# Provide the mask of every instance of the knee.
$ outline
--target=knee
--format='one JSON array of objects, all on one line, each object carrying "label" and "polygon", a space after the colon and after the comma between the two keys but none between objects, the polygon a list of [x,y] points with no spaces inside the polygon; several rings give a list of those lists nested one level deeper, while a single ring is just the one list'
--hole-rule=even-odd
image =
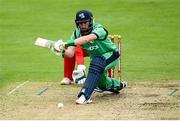
[{"label": "knee", "polygon": [[97,55],[99,56],[95,56],[92,60],[90,64],[89,70],[94,72],[98,72],[98,73],[102,74],[106,66],[106,60],[104,56]]}]

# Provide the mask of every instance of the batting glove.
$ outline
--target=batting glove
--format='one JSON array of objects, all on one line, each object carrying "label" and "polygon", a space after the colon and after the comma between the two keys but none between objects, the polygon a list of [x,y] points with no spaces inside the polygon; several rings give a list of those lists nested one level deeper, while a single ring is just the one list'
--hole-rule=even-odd
[{"label": "batting glove", "polygon": [[65,48],[65,44],[64,44],[63,40],[59,40],[54,43],[54,47],[55,51],[62,53],[62,52]]},{"label": "batting glove", "polygon": [[59,56],[63,53],[65,52],[65,42],[64,44],[63,40],[59,40],[57,41],[56,41],[51,49],[51,51],[55,54]]},{"label": "batting glove", "polygon": [[84,69],[86,69],[85,65],[78,65],[77,68],[77,70],[74,70],[72,74],[73,81],[77,84],[83,84],[85,82],[86,78],[86,70]]},{"label": "batting glove", "polygon": [[83,84],[84,83],[86,79],[86,75],[84,70],[74,70],[72,75],[73,81],[77,84]]}]

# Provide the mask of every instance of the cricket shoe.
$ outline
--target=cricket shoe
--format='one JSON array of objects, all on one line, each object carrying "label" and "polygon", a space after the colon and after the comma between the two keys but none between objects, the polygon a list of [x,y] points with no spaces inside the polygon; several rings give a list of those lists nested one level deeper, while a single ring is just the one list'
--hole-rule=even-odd
[{"label": "cricket shoe", "polygon": [[94,90],[94,94],[95,92],[102,93],[105,91],[103,90],[102,90],[98,87],[97,86]]},{"label": "cricket shoe", "polygon": [[122,89],[127,87],[127,82],[123,81],[120,81],[120,89],[118,90],[122,90]]},{"label": "cricket shoe", "polygon": [[120,80],[119,89],[111,89],[105,90],[111,92],[115,94],[119,94],[121,92],[119,91],[127,87],[127,82],[123,81],[121,81]]},{"label": "cricket shoe", "polygon": [[122,90],[122,89],[127,87],[127,82],[123,81],[120,81],[119,89],[118,90],[110,89],[107,90],[103,90],[98,87],[97,86],[94,90],[94,94],[96,92],[101,93],[105,92],[105,91],[110,93],[111,94],[112,93],[119,94],[119,91]]},{"label": "cricket shoe", "polygon": [[83,94],[76,100],[76,104],[80,104],[80,105],[92,103],[92,100],[90,99],[87,100]]},{"label": "cricket shoe", "polygon": [[73,80],[72,82],[69,78],[65,77],[61,80],[61,85],[68,85],[72,84]]}]

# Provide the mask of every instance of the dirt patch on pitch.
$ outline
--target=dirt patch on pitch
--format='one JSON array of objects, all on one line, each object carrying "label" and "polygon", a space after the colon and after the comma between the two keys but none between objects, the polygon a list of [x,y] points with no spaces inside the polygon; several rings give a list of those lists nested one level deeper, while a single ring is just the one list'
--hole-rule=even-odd
[{"label": "dirt patch on pitch", "polygon": [[[147,82],[136,82],[128,81],[128,88],[122,90],[120,94],[96,93],[93,96],[93,103],[86,105],[76,105],[75,102],[77,94],[80,89],[80,86],[76,85],[63,86],[56,82],[29,82],[9,95],[6,95],[13,89],[17,87],[20,83],[13,84],[2,90],[0,94],[0,119],[28,119],[26,120],[35,119],[45,119],[49,120],[58,119],[95,119],[103,120],[112,119],[114,120],[127,119],[179,119],[180,109],[180,81],[175,81]],[[61,101],[65,106],[62,108],[58,108],[57,105]]]}]

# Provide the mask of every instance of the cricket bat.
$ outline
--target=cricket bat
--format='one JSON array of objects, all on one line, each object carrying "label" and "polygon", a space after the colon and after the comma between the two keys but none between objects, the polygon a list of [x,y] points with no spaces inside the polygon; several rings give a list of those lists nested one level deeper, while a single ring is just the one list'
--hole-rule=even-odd
[{"label": "cricket bat", "polygon": [[50,49],[54,43],[54,41],[45,39],[38,37],[35,42],[34,44],[37,46],[44,47],[45,48],[49,48]]}]

